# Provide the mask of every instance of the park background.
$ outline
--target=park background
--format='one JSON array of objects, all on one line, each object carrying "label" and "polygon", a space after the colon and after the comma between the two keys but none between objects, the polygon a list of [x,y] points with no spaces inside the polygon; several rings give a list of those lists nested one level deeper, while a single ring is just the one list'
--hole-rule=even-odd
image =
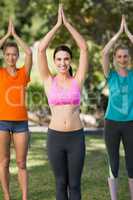
[{"label": "park background", "polygon": [[[0,0],[0,38],[7,32],[9,15],[13,18],[17,34],[33,49],[33,66],[30,83],[27,89],[27,105],[29,113],[31,136],[30,146],[28,159],[29,179],[29,200],[54,200],[55,187],[54,184],[54,178],[48,163],[46,143],[47,139],[46,128],[50,119],[50,112],[40,76],[38,71],[37,60],[37,48],[39,41],[53,26],[56,22],[57,18],[58,4],[63,2],[65,13],[68,19],[86,39],[89,49],[89,71],[86,75],[86,78],[83,90],[81,105],[81,118],[86,129],[86,158],[82,182],[82,186],[83,200],[105,200],[109,199],[107,180],[108,171],[107,166],[107,157],[103,138],[100,131],[90,131],[90,128],[96,128],[93,130],[102,130],[103,126],[103,118],[107,103],[108,93],[106,82],[102,71],[101,60],[101,51],[104,46],[115,33],[119,30],[122,14],[125,14],[129,30],[133,33],[133,0],[63,0],[59,2],[59,0]],[[53,49],[60,44],[67,44],[72,50],[74,56],[72,66],[75,72],[78,65],[79,51],[74,41],[66,29],[62,26],[56,35],[47,52],[48,56],[48,62],[52,73],[56,73],[53,61]],[[125,168],[123,147],[121,147],[120,156],[121,154],[121,159],[119,197],[120,200],[128,200],[129,198]],[[12,174],[11,179],[12,200],[17,200],[21,199],[17,181],[16,180],[17,168],[16,170],[15,155],[13,150],[12,156],[11,169]],[[119,40],[118,43],[123,42],[129,46],[132,53],[133,51],[133,46],[124,33]],[[21,52],[18,66],[23,65],[24,52],[20,49]],[[0,64],[3,65],[2,60],[2,51],[0,54]],[[41,129],[33,129],[33,125],[37,127],[41,124]],[[2,200],[2,195],[0,189],[0,200]]]}]

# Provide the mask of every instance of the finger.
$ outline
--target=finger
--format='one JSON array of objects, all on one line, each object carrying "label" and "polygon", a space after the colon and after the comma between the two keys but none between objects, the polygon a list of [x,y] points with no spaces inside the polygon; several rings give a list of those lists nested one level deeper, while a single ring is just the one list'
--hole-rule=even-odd
[{"label": "finger", "polygon": [[61,12],[63,17],[65,16],[64,11],[62,6]]},{"label": "finger", "polygon": [[61,11],[61,9],[59,5],[58,11],[58,15],[60,15]]},{"label": "finger", "polygon": [[125,15],[123,13],[122,16],[123,20],[125,17]]},{"label": "finger", "polygon": [[59,5],[60,10],[63,6],[63,4],[61,2]]},{"label": "finger", "polygon": [[12,25],[11,18],[9,16],[9,20],[8,29],[8,33],[11,33],[11,29]]},{"label": "finger", "polygon": [[62,8],[62,4],[59,4],[58,12],[61,13]]},{"label": "finger", "polygon": [[9,16],[9,22],[8,26],[10,29],[11,25],[11,18]]},{"label": "finger", "polygon": [[121,26],[125,25],[124,24],[124,20],[125,22],[123,15],[121,21]]},{"label": "finger", "polygon": [[11,17],[9,17],[9,25],[11,22]]}]

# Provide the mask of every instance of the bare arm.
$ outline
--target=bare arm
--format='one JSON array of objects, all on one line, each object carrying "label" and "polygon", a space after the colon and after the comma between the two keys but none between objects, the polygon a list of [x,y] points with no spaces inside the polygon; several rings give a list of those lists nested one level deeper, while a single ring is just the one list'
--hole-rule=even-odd
[{"label": "bare arm", "polygon": [[61,25],[62,24],[61,9],[61,5],[59,5],[58,14],[58,19],[56,24],[44,37],[40,42],[39,44],[38,51],[38,60],[40,73],[41,75],[43,80],[45,80],[52,76],[49,70],[48,65],[46,53],[47,48],[49,44],[53,38],[55,34]]},{"label": "bare arm", "polygon": [[123,17],[124,21],[124,28],[125,32],[132,43],[133,43],[133,36],[129,30],[127,26],[126,20],[124,15]]},{"label": "bare arm", "polygon": [[1,48],[8,38],[9,37],[11,36],[11,20],[9,18],[8,30],[5,36],[0,39],[0,48]]},{"label": "bare arm", "polygon": [[17,35],[15,31],[14,25],[12,22],[12,35],[14,38],[24,51],[25,53],[25,60],[24,64],[26,68],[27,74],[30,75],[30,73],[32,66],[32,51],[28,45]]},{"label": "bare arm", "polygon": [[75,41],[76,41],[76,43],[80,50],[80,53],[79,64],[75,77],[78,81],[81,86],[82,86],[83,82],[84,82],[86,73],[88,69],[88,47],[86,42],[79,32],[69,23],[65,16],[63,9],[62,10],[62,16],[64,25],[70,33]]},{"label": "bare arm", "polygon": [[107,78],[110,69],[109,68],[110,61],[109,60],[109,56],[110,50],[113,46],[118,38],[119,38],[123,31],[124,25],[124,20],[122,16],[122,18],[121,25],[119,30],[111,39],[106,45],[102,51],[102,64],[104,73]]}]

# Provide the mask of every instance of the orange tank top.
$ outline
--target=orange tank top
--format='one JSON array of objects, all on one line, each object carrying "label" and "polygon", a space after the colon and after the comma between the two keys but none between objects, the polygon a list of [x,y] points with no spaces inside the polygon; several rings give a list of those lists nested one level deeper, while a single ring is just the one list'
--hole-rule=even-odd
[{"label": "orange tank top", "polygon": [[0,120],[21,121],[26,120],[28,119],[26,106],[25,105],[25,91],[28,81],[29,83],[29,78],[26,73],[25,67],[24,67],[17,69],[16,76],[11,76],[7,71],[5,68],[0,68]]}]

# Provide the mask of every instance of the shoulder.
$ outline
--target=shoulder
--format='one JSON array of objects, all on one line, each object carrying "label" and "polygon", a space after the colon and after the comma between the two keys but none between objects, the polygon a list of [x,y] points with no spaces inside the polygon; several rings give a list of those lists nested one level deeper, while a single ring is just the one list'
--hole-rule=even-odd
[{"label": "shoulder", "polygon": [[106,78],[107,80],[108,81],[117,75],[117,74],[116,70],[112,69],[111,68]]},{"label": "shoulder", "polygon": [[43,81],[44,85],[45,91],[49,91],[49,90],[51,87],[55,82],[55,80],[56,76],[49,76],[49,78],[48,78]]},{"label": "shoulder", "polygon": [[0,66],[0,71],[1,71],[5,70],[5,67]]},{"label": "shoulder", "polygon": [[22,79],[26,81],[27,83],[30,82],[30,76],[28,74],[25,66],[21,66],[23,67],[18,67],[17,69],[18,73],[21,78]]},{"label": "shoulder", "polygon": [[0,66],[0,73],[4,73],[2,72],[5,71],[5,68]]},{"label": "shoulder", "polygon": [[76,85],[76,88],[77,86],[80,91],[81,91],[83,87],[84,81],[81,82],[77,77],[78,76],[74,76],[71,78],[74,85]]},{"label": "shoulder", "polygon": [[128,69],[128,73],[133,74],[133,68],[129,68],[131,69]]},{"label": "shoulder", "polygon": [[20,66],[22,67],[18,67],[17,70],[17,71],[26,73],[26,67],[24,66]]},{"label": "shoulder", "polygon": [[26,71],[26,67],[24,66],[20,67],[18,67],[17,70],[18,74],[25,76],[28,76]]}]

